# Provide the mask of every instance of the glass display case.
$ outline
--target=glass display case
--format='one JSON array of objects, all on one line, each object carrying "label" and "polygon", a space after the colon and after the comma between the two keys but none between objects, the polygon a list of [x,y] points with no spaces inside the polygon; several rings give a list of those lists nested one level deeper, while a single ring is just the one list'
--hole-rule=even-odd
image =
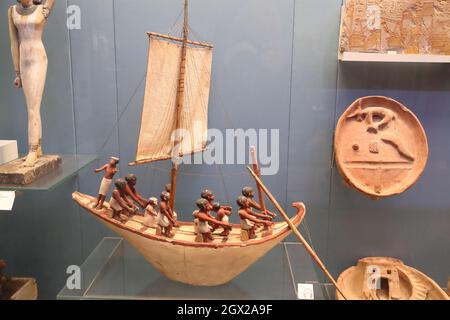
[{"label": "glass display case", "polygon": [[56,297],[63,300],[79,299],[83,300],[114,299],[138,299],[153,300],[164,299],[187,300],[195,299],[202,300],[208,299],[219,300],[271,300],[298,299],[297,290],[298,284],[312,284],[314,289],[314,299],[319,300],[334,299],[335,293],[332,284],[319,282],[322,277],[318,275],[313,262],[307,255],[301,244],[288,242],[277,245],[273,250],[245,272],[227,284],[214,287],[194,287],[169,280],[156,270],[131,246],[121,238],[104,238],[89,256],[81,267],[82,280],[80,290],[72,290],[65,286]]}]

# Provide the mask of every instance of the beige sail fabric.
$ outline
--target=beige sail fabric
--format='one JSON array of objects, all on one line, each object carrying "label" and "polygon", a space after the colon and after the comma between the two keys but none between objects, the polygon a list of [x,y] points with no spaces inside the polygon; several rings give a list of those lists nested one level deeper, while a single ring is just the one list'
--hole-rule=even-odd
[{"label": "beige sail fabric", "polygon": [[150,36],[147,76],[140,132],[135,164],[139,164],[172,158],[173,153],[184,155],[203,150],[206,146],[207,136],[208,107],[212,60],[212,48],[187,47],[184,106],[180,113],[179,126],[182,137],[181,143],[174,147],[174,142],[177,119],[176,97],[177,93],[181,52],[182,45]]}]

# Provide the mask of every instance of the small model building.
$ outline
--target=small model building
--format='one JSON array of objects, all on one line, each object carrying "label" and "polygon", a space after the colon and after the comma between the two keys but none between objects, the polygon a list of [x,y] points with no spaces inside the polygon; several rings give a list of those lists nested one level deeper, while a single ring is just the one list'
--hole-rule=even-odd
[{"label": "small model building", "polygon": [[[359,260],[356,266],[350,267],[341,274],[338,279],[338,286],[344,293],[347,299],[354,300],[450,300],[446,293],[431,279],[420,271],[405,265],[403,262],[397,259],[385,257],[371,257]],[[342,299],[341,295],[337,292],[337,299]]]}]

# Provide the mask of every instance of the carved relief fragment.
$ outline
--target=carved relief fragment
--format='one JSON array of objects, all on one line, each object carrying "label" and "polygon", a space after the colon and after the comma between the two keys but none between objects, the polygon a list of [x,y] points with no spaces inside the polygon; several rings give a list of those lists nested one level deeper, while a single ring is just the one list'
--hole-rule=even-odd
[{"label": "carved relief fragment", "polygon": [[386,97],[376,96],[359,98],[347,109],[338,121],[335,137],[335,147],[336,161],[339,171],[347,182],[361,192],[375,198],[390,196],[401,193],[413,185],[421,175],[426,165],[428,154],[428,147],[425,132],[416,116],[404,106],[395,100]]},{"label": "carved relief fragment", "polygon": [[390,51],[394,51],[399,54],[425,54],[450,55],[450,0],[346,0],[343,11],[341,31],[340,52],[373,52],[386,53]]}]

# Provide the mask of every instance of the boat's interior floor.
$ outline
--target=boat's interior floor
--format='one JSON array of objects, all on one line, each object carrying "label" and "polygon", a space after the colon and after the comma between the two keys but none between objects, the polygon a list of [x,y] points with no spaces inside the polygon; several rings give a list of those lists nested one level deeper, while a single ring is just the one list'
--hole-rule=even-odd
[{"label": "boat's interior floor", "polygon": [[[143,224],[144,217],[141,215],[135,215],[131,217],[125,222],[122,223],[115,219],[111,218],[113,212],[109,208],[109,202],[104,203],[104,209],[100,210],[92,209],[92,203],[96,200],[92,197],[78,194],[76,197],[79,203],[87,209],[107,221],[114,224],[123,226],[143,235],[156,236],[156,228],[148,227]],[[173,240],[178,240],[182,241],[195,242],[196,236],[194,230],[194,223],[179,221],[180,227],[174,229],[175,233]],[[241,230],[240,226],[236,224],[232,224],[233,228],[228,237],[219,236],[223,229],[221,228],[217,229],[213,234],[214,239],[213,243],[221,243],[226,242],[230,244],[235,243],[242,243],[241,238]],[[287,222],[278,222],[273,225],[271,236],[280,233],[288,227]],[[256,232],[257,240],[265,237],[266,235],[262,228],[258,228]]]}]

